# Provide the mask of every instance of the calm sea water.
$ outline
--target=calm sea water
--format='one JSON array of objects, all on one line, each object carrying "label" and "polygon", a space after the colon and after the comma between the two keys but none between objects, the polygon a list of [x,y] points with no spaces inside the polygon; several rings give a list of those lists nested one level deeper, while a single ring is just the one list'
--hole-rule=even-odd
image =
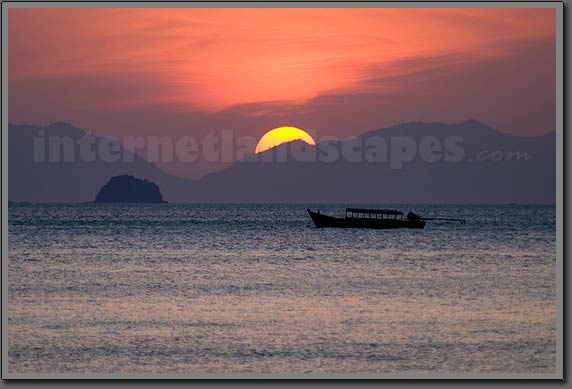
[{"label": "calm sea water", "polygon": [[[311,224],[304,205],[9,205],[9,372],[152,372],[355,373],[554,372],[556,363],[556,283],[555,206],[399,206],[394,208],[438,216],[467,218],[467,224],[430,222],[424,230],[371,230],[315,229]],[[345,205],[319,206],[323,212],[342,215]]]}]

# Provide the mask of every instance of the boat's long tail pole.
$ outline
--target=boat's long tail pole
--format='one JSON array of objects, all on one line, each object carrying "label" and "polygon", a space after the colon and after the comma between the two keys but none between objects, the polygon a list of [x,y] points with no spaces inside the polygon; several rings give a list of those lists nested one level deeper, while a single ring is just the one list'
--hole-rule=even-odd
[{"label": "boat's long tail pole", "polygon": [[423,216],[422,220],[433,220],[450,221],[455,221],[459,222],[463,224],[465,224],[465,220],[463,219],[445,218],[424,218]]}]

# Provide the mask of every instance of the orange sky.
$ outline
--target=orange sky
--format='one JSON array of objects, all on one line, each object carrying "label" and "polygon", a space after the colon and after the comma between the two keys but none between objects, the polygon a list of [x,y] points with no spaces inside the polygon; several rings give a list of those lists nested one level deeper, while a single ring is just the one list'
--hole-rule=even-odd
[{"label": "orange sky", "polygon": [[[539,134],[554,130],[555,102],[555,10],[549,9],[184,9],[9,9],[9,121],[18,122],[70,121],[93,132],[117,135],[136,130],[149,133],[160,130],[175,135],[190,131],[218,130],[232,122],[239,132],[258,136],[271,128],[288,125],[319,131],[322,135],[347,136],[406,121],[419,120],[452,122],[475,117],[505,131],[526,134]],[[143,113],[148,115],[146,123],[138,122]],[[331,115],[341,115],[333,125]],[[144,127],[151,121],[154,129]]]},{"label": "orange sky", "polygon": [[37,9],[11,9],[9,26],[10,80],[89,74],[95,73],[115,77],[123,75],[144,74],[157,84],[158,94],[123,103],[130,105],[160,102],[174,102],[194,105],[208,109],[218,109],[241,103],[275,101],[301,101],[331,90],[361,88],[374,67],[384,68],[384,75],[400,74],[401,69],[391,65],[396,61],[409,58],[460,55],[451,61],[467,61],[506,55],[512,43],[527,39],[554,36],[554,11],[526,9],[289,9]]}]

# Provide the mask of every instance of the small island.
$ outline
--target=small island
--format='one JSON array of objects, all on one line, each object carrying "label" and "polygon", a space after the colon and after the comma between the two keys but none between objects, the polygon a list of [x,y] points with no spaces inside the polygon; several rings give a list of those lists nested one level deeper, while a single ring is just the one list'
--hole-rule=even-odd
[{"label": "small island", "polygon": [[166,203],[163,198],[159,188],[155,183],[143,179],[139,179],[131,175],[119,175],[111,178],[100,190],[95,199],[94,203]]}]

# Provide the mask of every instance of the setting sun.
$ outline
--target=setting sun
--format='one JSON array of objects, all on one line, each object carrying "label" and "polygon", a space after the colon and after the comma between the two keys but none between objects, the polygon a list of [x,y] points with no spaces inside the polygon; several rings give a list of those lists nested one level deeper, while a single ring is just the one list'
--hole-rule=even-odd
[{"label": "setting sun", "polygon": [[311,145],[315,145],[316,143],[312,136],[303,130],[295,127],[285,126],[273,129],[264,134],[256,145],[255,153],[259,153],[277,146],[281,144],[297,140],[301,140]]}]

